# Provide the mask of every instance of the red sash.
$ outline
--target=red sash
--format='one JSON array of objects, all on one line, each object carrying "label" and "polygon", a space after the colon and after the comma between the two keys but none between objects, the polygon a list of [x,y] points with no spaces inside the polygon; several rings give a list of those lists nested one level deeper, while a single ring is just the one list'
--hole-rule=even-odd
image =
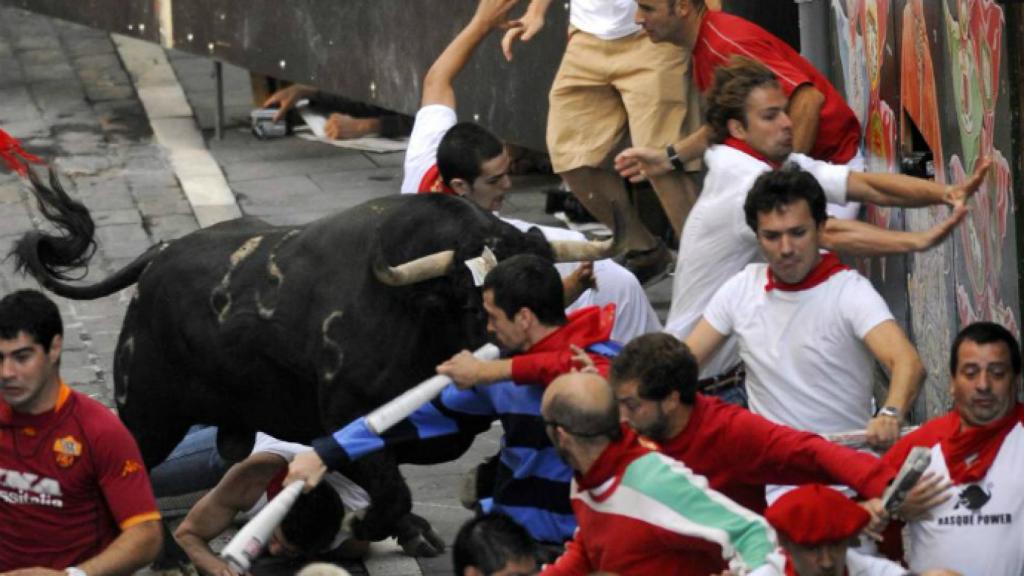
[{"label": "red sash", "polygon": [[[941,442],[941,449],[945,457],[950,476],[955,485],[976,482],[984,478],[995,459],[1006,437],[1018,423],[1024,422],[1024,406],[1018,404],[1003,418],[986,426],[976,427],[966,427],[950,436]],[[960,419],[956,418],[956,424],[960,426]]]},{"label": "red sash", "polygon": [[774,289],[782,291],[800,291],[809,289],[825,282],[832,276],[845,270],[849,270],[849,267],[842,263],[834,253],[828,252],[823,254],[820,261],[810,273],[800,282],[793,284],[784,283],[776,279],[771,269],[767,271],[768,280],[765,286],[765,291],[769,292]]},{"label": "red sash", "polygon": [[456,195],[455,191],[445,184],[439,172],[437,164],[433,164],[427,171],[422,178],[416,193],[441,193],[451,195]]}]

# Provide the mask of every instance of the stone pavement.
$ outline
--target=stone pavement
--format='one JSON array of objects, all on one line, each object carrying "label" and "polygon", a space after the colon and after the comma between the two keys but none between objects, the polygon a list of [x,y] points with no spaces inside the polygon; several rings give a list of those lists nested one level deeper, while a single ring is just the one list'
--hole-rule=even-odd
[{"label": "stone pavement", "polygon": [[[36,16],[18,9],[2,8],[0,12],[0,127],[21,140],[27,149],[52,162],[59,170],[64,187],[87,205],[95,218],[98,248],[85,281],[98,279],[123,266],[156,240],[174,238],[198,228],[193,215],[160,149],[151,143],[149,124],[107,33]],[[110,404],[112,396],[111,359],[127,300],[125,293],[89,302],[59,301],[66,325],[63,374],[75,387]],[[19,235],[40,225],[41,219],[18,178],[5,172],[0,177],[0,253],[6,255]],[[36,284],[16,274],[9,260],[0,269],[0,293]]]},{"label": "stone pavement", "polygon": [[[0,8],[0,126],[57,167],[66,188],[89,208],[97,224],[98,249],[84,281],[95,281],[122,267],[156,241],[179,237],[198,228],[196,219],[169,162],[167,152],[156,143],[145,112],[109,34],[10,8]],[[223,140],[214,139],[212,130],[215,89],[212,61],[170,50],[167,54],[215,160],[219,163],[243,213],[281,224],[301,224],[376,197],[397,193],[400,184],[402,153],[380,154],[352,151],[294,138],[265,141],[256,140],[248,130],[251,90],[247,71],[224,65],[227,126]],[[125,292],[86,303],[57,299],[65,320],[65,350],[62,371],[70,385],[112,405],[112,355],[130,291]],[[464,458],[450,464],[430,467],[402,467],[414,494],[416,512],[427,517],[449,543],[469,513],[458,504],[457,491],[463,472],[498,450],[498,429],[480,437]],[[20,234],[43,225],[19,178],[0,172],[0,253],[6,254]],[[543,212],[544,197],[541,191],[556,184],[554,177],[534,176],[515,178],[515,192],[506,200],[505,215],[551,225],[557,221]],[[409,574],[408,561],[380,553],[366,563],[370,574]],[[0,268],[0,294],[37,284],[15,273],[9,259]],[[424,574],[451,574],[450,558],[419,559],[418,567]],[[654,305],[664,317],[668,304],[671,282],[665,281],[648,291]]]}]

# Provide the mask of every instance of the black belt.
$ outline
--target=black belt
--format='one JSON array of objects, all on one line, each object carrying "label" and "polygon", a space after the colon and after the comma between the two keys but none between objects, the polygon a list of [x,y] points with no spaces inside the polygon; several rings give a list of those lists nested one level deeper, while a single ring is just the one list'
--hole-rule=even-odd
[{"label": "black belt", "polygon": [[698,391],[705,394],[713,394],[728,388],[740,385],[745,381],[745,369],[744,364],[740,363],[729,370],[721,374],[711,377],[698,380],[697,387]]}]

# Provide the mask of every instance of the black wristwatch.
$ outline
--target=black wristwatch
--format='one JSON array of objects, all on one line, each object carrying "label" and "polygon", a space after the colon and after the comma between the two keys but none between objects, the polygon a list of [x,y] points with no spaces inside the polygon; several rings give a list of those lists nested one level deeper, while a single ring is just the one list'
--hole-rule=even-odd
[{"label": "black wristwatch", "polygon": [[899,421],[902,417],[901,411],[897,408],[893,406],[885,406],[877,411],[877,416],[883,416],[895,418]]},{"label": "black wristwatch", "polygon": [[666,151],[668,158],[674,169],[680,171],[684,171],[684,163],[680,159],[678,154],[673,145],[667,145]]}]

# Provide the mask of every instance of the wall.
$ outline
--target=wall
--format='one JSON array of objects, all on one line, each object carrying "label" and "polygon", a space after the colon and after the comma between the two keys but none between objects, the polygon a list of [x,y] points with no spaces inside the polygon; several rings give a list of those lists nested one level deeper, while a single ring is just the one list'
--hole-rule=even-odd
[{"label": "wall", "polygon": [[[836,62],[843,71],[845,95],[862,121],[869,170],[895,171],[903,158],[915,151],[931,151],[937,182],[963,183],[981,157],[990,157],[993,165],[964,222],[947,242],[931,251],[906,258],[875,259],[865,266],[915,340],[929,375],[915,415],[922,419],[948,410],[948,347],[959,327],[980,319],[1000,322],[1019,334],[1020,316],[1015,205],[1011,164],[1013,140],[1008,73],[1003,63],[1006,59],[1004,8],[990,0],[832,0]],[[868,220],[894,229],[927,230],[947,217],[947,207],[906,210],[870,209]]]}]

